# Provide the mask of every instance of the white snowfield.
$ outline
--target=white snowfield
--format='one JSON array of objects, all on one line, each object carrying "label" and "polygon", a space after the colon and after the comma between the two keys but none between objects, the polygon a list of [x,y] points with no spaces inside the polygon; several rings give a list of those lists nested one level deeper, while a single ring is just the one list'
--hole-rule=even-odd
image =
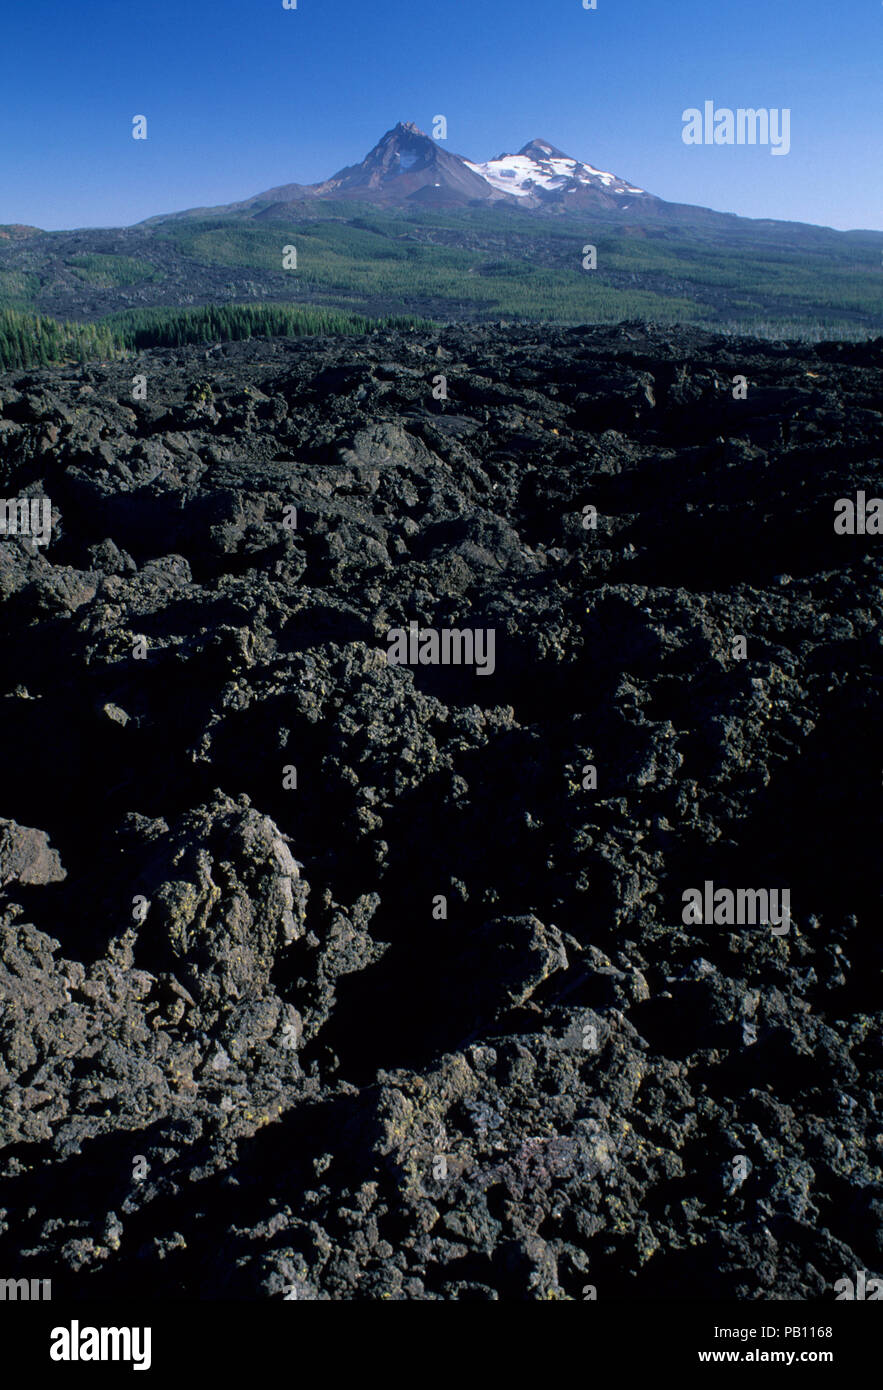
[{"label": "white snowfield", "polygon": [[496,189],[517,197],[529,197],[538,189],[552,191],[563,187],[570,183],[590,186],[599,184],[614,192],[644,193],[642,189],[629,185],[614,174],[596,169],[575,159],[553,156],[539,160],[525,154],[505,155],[484,163],[464,161],[468,167],[484,178]]}]

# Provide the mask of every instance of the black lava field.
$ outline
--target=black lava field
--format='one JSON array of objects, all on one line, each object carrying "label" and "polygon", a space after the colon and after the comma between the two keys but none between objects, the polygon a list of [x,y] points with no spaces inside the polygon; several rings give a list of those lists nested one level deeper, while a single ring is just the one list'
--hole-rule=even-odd
[{"label": "black lava field", "polygon": [[[883,770],[883,535],[873,534],[883,446],[883,342],[802,346],[627,323],[614,328],[462,327],[145,352],[128,360],[0,375],[0,493],[52,503],[49,544],[19,533],[0,537],[2,776],[0,783],[0,1272],[53,1281],[53,1296],[263,1300],[833,1299],[837,1280],[883,1276],[880,813]],[[391,662],[392,633],[472,635],[492,660]],[[790,915],[736,921],[719,891],[737,903],[790,898]],[[722,908],[691,915],[684,902],[707,887]],[[834,528],[843,499],[859,524]]]}]

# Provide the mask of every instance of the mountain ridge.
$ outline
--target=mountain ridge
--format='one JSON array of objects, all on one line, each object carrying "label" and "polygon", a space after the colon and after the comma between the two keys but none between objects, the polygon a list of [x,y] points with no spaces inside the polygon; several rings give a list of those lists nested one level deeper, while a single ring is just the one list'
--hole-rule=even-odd
[{"label": "mountain ridge", "polygon": [[540,136],[529,141],[514,155],[505,153],[482,163],[451,152],[412,121],[400,121],[388,130],[359,163],[345,166],[325,180],[310,184],[294,182],[278,185],[236,202],[155,215],[136,225],[147,226],[169,219],[211,215],[268,215],[271,209],[286,212],[293,206],[331,199],[378,203],[383,206],[409,206],[435,208],[507,206],[524,212],[601,210],[626,211],[637,197],[644,210],[675,206],[620,177],[566,154]]}]

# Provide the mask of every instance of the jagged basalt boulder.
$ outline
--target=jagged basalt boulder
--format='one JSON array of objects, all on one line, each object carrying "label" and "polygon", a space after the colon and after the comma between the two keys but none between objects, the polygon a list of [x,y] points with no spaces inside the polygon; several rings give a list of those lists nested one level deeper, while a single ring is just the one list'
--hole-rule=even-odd
[{"label": "jagged basalt boulder", "polygon": [[15,883],[26,885],[41,885],[62,882],[67,876],[57,851],[50,846],[48,837],[43,831],[18,825],[13,820],[0,820],[0,891]]},{"label": "jagged basalt boulder", "polygon": [[286,841],[272,820],[253,809],[244,796],[237,802],[218,794],[214,801],[184,815],[173,827],[150,836],[150,861],[142,876],[147,900],[139,945],[144,959],[166,965],[192,993],[202,1018],[210,1021],[246,999],[267,991],[277,954],[304,935],[308,889]]}]

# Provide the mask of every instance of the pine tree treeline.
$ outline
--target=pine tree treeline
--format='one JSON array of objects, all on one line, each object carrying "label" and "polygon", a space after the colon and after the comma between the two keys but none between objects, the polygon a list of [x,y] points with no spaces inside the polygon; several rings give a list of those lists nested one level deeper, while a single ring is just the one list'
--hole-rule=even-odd
[{"label": "pine tree treeline", "polygon": [[333,309],[313,309],[282,305],[259,304],[215,306],[184,310],[158,308],[127,311],[110,316],[107,321],[126,348],[138,350],[155,347],[177,347],[193,343],[233,341],[255,337],[352,334],[359,335],[370,332],[374,328],[404,328],[422,325],[425,321],[412,316],[393,316],[372,320],[366,316]]},{"label": "pine tree treeline", "polygon": [[0,309],[0,371],[71,360],[109,359],[147,348],[178,347],[188,344],[235,341],[252,337],[361,334],[384,328],[396,329],[427,326],[429,322],[413,316],[390,316],[378,319],[331,309],[304,309],[287,305],[246,305],[187,309],[159,308],[125,311],[94,323],[65,323],[13,309]]},{"label": "pine tree treeline", "polygon": [[12,309],[0,309],[0,369],[6,370],[47,364],[70,359],[85,361],[91,358],[105,358],[120,354],[121,345],[111,329],[105,323],[61,323],[51,318],[29,314]]}]

